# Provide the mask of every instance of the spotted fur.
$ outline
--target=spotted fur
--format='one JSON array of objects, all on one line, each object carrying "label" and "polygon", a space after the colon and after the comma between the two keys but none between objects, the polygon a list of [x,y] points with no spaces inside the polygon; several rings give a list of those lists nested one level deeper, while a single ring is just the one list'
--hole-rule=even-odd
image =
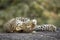
[{"label": "spotted fur", "polygon": [[31,19],[21,17],[17,17],[15,18],[14,18],[10,20],[6,23],[5,23],[3,27],[5,32],[22,32],[20,31],[27,32],[32,32],[34,27],[35,27],[35,23],[34,25],[33,21],[29,20]]},{"label": "spotted fur", "polygon": [[45,24],[41,25],[37,25],[34,29],[36,30],[47,31],[52,31],[52,32],[57,30],[57,27],[51,24]]}]

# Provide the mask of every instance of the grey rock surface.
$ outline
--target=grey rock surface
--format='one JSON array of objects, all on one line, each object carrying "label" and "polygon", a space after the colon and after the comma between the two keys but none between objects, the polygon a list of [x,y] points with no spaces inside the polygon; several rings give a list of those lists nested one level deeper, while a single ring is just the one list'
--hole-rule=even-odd
[{"label": "grey rock surface", "polygon": [[0,40],[60,40],[60,29],[59,29],[55,32],[51,32],[45,31],[41,31],[34,33],[0,33]]}]

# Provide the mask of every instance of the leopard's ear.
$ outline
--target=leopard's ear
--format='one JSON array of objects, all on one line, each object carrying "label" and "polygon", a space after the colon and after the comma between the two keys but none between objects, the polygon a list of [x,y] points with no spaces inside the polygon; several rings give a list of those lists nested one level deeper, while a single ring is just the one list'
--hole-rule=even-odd
[{"label": "leopard's ear", "polygon": [[30,20],[36,25],[37,25],[37,20],[35,19]]}]

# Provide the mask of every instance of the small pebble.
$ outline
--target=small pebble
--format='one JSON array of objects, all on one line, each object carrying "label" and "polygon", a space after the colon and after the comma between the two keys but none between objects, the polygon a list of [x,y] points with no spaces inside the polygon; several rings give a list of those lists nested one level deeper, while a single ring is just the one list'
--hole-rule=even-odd
[{"label": "small pebble", "polygon": [[40,36],[43,37],[43,35]]},{"label": "small pebble", "polygon": [[36,33],[36,31],[31,32],[34,33]]}]

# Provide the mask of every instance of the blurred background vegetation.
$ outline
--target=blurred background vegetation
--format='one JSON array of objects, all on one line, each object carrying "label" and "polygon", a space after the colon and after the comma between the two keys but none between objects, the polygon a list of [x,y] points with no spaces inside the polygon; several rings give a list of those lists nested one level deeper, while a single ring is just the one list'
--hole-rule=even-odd
[{"label": "blurred background vegetation", "polygon": [[34,19],[34,18],[38,20],[38,24],[44,24],[48,23],[56,25],[58,27],[60,27],[60,0],[0,0],[0,31],[3,31],[1,30],[2,28],[4,23],[13,18],[18,17],[27,17],[33,19]]}]

